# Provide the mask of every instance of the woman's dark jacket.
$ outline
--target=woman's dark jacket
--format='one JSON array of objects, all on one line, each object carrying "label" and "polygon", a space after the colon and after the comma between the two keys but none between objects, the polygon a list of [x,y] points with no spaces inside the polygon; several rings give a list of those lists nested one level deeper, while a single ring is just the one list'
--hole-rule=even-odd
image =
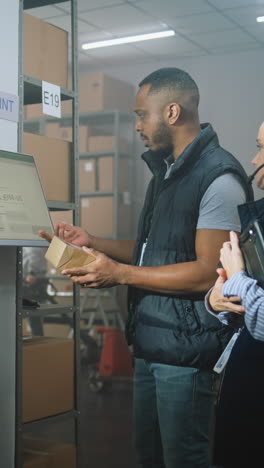
[{"label": "woman's dark jacket", "polygon": [[[209,185],[218,177],[226,173],[232,173],[237,176],[246,193],[247,200],[252,199],[252,190],[247,183],[247,176],[239,162],[229,153],[219,146],[218,138],[210,124],[204,124],[200,133],[178,158],[168,179],[164,180],[167,167],[161,155],[150,151],[144,153],[142,157],[148,165],[153,174],[147,192],[139,223],[132,264],[137,265],[139,261],[142,245],[147,240],[142,266],[157,266],[196,261],[195,241],[200,202]],[[205,310],[204,295],[191,294],[183,295],[162,294],[136,288],[130,286],[128,294],[129,315],[126,329],[128,342],[134,346],[135,356],[143,358],[149,361],[188,367],[212,368],[234,331],[222,324]]]}]

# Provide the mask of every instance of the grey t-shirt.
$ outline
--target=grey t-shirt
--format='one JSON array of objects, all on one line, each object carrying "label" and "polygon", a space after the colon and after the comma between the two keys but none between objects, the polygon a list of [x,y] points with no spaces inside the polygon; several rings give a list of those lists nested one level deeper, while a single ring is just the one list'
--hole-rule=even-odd
[{"label": "grey t-shirt", "polygon": [[[239,204],[245,203],[246,199],[246,196],[242,186],[234,174],[225,174],[215,179],[205,192],[201,200],[197,225],[197,229],[214,229],[240,232],[241,226],[237,208]],[[142,265],[146,243],[142,247],[139,265]],[[165,176],[166,179],[169,174],[170,167]]]},{"label": "grey t-shirt", "polygon": [[246,196],[242,186],[234,174],[225,174],[215,179],[208,188],[203,197],[200,204],[199,216],[197,225],[197,229],[207,229],[232,230],[239,232],[241,227],[237,207],[240,204],[245,203],[246,199]]}]

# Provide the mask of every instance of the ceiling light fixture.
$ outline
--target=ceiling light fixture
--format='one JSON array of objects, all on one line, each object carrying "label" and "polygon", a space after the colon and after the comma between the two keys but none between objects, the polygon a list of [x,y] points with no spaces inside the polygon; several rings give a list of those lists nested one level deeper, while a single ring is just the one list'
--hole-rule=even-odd
[{"label": "ceiling light fixture", "polygon": [[257,17],[256,20],[258,22],[264,22],[264,16],[259,16],[261,17]]},{"label": "ceiling light fixture", "polygon": [[82,44],[82,49],[85,50],[98,48],[129,43],[132,43],[142,41],[153,39],[163,38],[175,35],[175,31],[171,30],[165,30],[167,31],[163,31],[152,33],[138,35],[119,38],[95,42],[87,43]]}]

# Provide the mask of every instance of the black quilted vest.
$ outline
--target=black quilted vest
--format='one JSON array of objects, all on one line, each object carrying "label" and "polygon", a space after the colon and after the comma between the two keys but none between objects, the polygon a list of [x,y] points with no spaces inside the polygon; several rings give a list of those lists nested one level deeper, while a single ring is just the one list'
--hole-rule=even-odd
[{"label": "black quilted vest", "polygon": [[[143,261],[143,266],[157,266],[192,261],[196,260],[195,247],[195,238],[200,202],[205,192],[214,179],[225,173],[233,173],[239,178],[249,200],[253,198],[252,190],[247,183],[246,173],[238,161],[229,153],[220,147],[217,136],[210,124],[203,124],[200,133],[178,158],[168,179],[163,180],[167,167],[160,154],[149,151],[142,156],[153,173],[147,192],[143,209],[140,218],[133,260],[134,265],[138,265],[142,244],[148,239]],[[143,358],[149,361],[189,367],[212,368],[233,332],[229,327],[223,325],[205,310],[203,295],[181,296],[160,294],[131,287],[128,293],[129,314],[126,329],[128,342],[134,346],[135,356]]]}]

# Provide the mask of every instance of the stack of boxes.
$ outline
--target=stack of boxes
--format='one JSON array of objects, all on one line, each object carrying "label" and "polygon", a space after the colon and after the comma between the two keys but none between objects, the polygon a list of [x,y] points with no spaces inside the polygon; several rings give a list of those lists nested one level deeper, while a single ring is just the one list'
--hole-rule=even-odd
[{"label": "stack of boxes", "polygon": [[[73,339],[44,337],[32,337],[24,319],[23,326],[22,375],[22,422],[26,423],[74,410],[74,344]],[[68,84],[68,36],[67,32],[29,15],[24,13],[24,53],[23,62],[25,75],[67,88]],[[70,162],[72,155],[72,146],[70,142],[55,138],[25,133],[23,140],[23,152],[34,155],[45,195],[47,199],[65,202],[70,200]],[[68,444],[63,444],[35,438],[24,437],[23,443],[24,447],[23,468],[30,468],[76,468],[76,451],[75,446]]]},{"label": "stack of boxes", "polygon": [[[24,35],[23,39],[24,43],[23,56],[24,74],[36,79],[43,80],[67,89],[68,83],[68,33],[65,31],[28,14],[24,13],[23,17],[24,23],[23,27]],[[46,199],[56,201],[70,201],[69,175],[70,167],[70,159],[72,152],[72,145],[68,142],[29,133],[25,133],[23,140],[23,152],[27,154],[31,154],[35,157]],[[40,112],[42,104],[35,104],[32,106],[25,106],[25,117],[27,118],[27,109],[32,107]],[[60,179],[58,184],[58,174],[60,174]]]},{"label": "stack of boxes", "polygon": [[[101,124],[90,125],[88,114],[116,110],[124,112],[132,112],[133,104],[134,90],[131,84],[113,78],[102,73],[79,75],[79,109],[81,117],[79,129],[79,153],[84,156],[80,159],[79,167],[80,193],[93,193],[93,196],[82,196],[80,213],[82,226],[96,236],[113,237],[114,229],[115,198],[108,194],[114,191],[114,185],[116,171],[114,153],[118,152],[118,203],[119,221],[117,233],[118,237],[129,237],[131,230],[131,214],[129,182],[130,165],[127,158],[120,158],[119,154],[129,154],[131,147],[126,138],[114,134],[114,112],[111,128]],[[72,151],[72,127],[69,127],[69,117],[59,121],[47,120],[45,127],[45,136],[24,133],[24,153],[33,154],[36,160],[45,195],[48,200],[70,202],[70,163]],[[24,72],[29,75],[68,88],[67,37],[66,32],[29,15],[24,15],[25,29],[24,39],[25,47],[24,58],[25,68]],[[25,105],[25,120],[38,119],[43,116],[41,104]],[[72,104],[70,100],[62,102],[62,112],[65,117],[72,115]],[[107,196],[95,196],[94,192],[108,192]]]}]

